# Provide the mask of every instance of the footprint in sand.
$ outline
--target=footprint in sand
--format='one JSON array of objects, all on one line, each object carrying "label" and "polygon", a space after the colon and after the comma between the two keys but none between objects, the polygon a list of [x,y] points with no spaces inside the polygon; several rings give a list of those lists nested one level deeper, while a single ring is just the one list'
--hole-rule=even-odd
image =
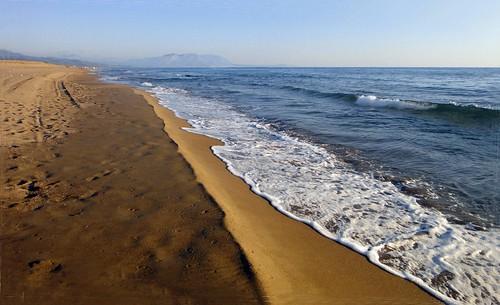
[{"label": "footprint in sand", "polygon": [[105,177],[110,175],[115,171],[111,170],[103,170],[105,171],[96,174],[85,179],[89,182],[97,180],[103,177]]},{"label": "footprint in sand", "polygon": [[75,211],[68,214],[68,216],[72,217],[75,216],[81,215],[84,211],[84,209],[82,208],[80,209],[79,209]]},{"label": "footprint in sand", "polygon": [[25,199],[30,199],[35,197],[39,195],[40,191],[40,187],[38,186],[36,181],[29,181],[25,179],[20,179],[16,185],[15,190],[16,188],[16,192],[23,195]]},{"label": "footprint in sand", "polygon": [[89,191],[85,193],[80,196],[79,195],[79,200],[84,201],[96,196],[100,193],[99,192],[95,190],[89,190]]},{"label": "footprint in sand", "polygon": [[18,166],[16,165],[12,165],[7,167],[7,171],[14,171],[18,169]]},{"label": "footprint in sand", "polygon": [[62,264],[50,259],[46,260],[40,259],[35,259],[28,262],[27,265],[29,273],[29,277],[28,278],[30,283],[34,283],[41,282],[59,273],[64,269]]}]

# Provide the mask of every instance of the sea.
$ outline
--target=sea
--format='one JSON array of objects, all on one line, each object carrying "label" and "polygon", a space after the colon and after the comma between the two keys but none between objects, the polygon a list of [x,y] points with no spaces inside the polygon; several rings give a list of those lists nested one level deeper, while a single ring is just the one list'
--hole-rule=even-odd
[{"label": "sea", "polygon": [[325,236],[347,246],[364,255],[373,263],[394,274],[409,280],[449,304],[500,304],[500,68],[260,68],[240,67],[236,68],[103,68],[100,72],[102,80],[124,83],[146,90],[156,96],[160,103],[191,123],[189,131],[220,139],[225,145],[212,147],[213,152],[226,163],[229,170],[249,184],[254,192],[264,197],[279,211],[312,227]]}]

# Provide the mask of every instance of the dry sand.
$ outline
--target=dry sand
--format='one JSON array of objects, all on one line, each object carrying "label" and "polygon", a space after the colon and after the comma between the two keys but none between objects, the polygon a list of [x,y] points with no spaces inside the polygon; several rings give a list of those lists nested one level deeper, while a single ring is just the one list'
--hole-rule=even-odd
[{"label": "dry sand", "polygon": [[98,83],[81,70],[39,63],[0,62],[1,158],[0,169],[0,304],[262,304],[255,281],[238,246],[223,224],[223,213],[197,182],[189,166],[178,153],[176,145],[162,132],[163,122],[157,118],[142,98],[126,87]]},{"label": "dry sand", "polygon": [[[0,62],[1,151],[0,228],[0,304],[250,304],[266,302],[280,304],[438,304],[436,300],[411,283],[390,274],[369,263],[364,257],[320,235],[307,226],[284,216],[250,190],[244,182],[227,171],[225,164],[212,154],[210,146],[222,144],[215,140],[181,130],[189,125],[144,92],[117,85],[100,84],[81,70],[37,63]],[[144,102],[145,97],[155,112]],[[197,182],[202,183],[207,192]]]}]

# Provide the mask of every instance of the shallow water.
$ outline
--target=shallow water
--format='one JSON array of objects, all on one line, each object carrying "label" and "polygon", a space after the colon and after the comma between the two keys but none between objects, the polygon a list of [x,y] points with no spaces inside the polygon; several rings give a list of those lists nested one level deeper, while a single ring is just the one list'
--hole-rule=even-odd
[{"label": "shallow water", "polygon": [[194,131],[221,139],[226,146],[214,148],[214,152],[227,163],[231,171],[245,179],[256,192],[266,197],[278,208],[290,216],[310,224],[323,234],[343,243],[368,256],[371,261],[392,272],[412,280],[447,301],[472,304],[498,304],[499,259],[500,145],[500,69],[241,69],[116,69],[103,71],[103,75],[147,89],[156,94],[162,104],[190,121]]}]

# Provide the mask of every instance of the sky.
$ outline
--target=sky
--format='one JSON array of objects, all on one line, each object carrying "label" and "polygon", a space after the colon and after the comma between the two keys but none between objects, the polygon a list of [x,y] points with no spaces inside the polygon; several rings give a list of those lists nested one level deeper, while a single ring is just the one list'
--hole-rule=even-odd
[{"label": "sky", "polygon": [[301,0],[88,0],[0,0],[0,48],[35,55],[65,56],[74,54],[90,59],[119,59],[157,56],[169,53],[196,53],[221,55],[236,64],[313,66],[500,66],[500,0]]}]

